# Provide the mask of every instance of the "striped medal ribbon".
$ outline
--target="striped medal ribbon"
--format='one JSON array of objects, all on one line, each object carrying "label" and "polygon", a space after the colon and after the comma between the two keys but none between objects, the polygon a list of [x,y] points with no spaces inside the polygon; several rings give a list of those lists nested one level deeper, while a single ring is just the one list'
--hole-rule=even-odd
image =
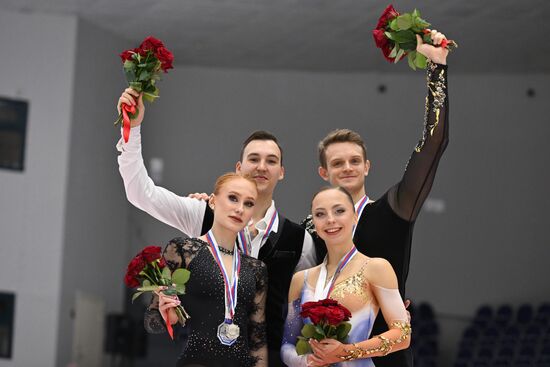
[{"label": "striped medal ribbon", "polygon": [[[245,227],[244,229],[239,232],[238,237],[239,245],[242,252],[246,255],[251,256],[252,250],[252,242],[248,228],[249,227]],[[269,235],[273,227],[275,220],[279,215],[276,209],[271,218],[267,228],[262,238],[261,245]]]},{"label": "striped medal ribbon", "polygon": [[220,270],[224,283],[225,297],[225,319],[218,327],[218,331],[217,336],[221,343],[228,346],[233,345],[239,336],[240,332],[239,326],[232,322],[233,320],[237,303],[237,290],[241,264],[241,256],[239,251],[234,250],[233,255],[233,265],[231,271],[232,278],[230,279],[227,271],[222,260],[218,245],[211,230],[206,235],[207,241],[212,252],[214,259]]},{"label": "striped medal ribbon", "polygon": [[327,262],[328,256],[326,256],[321,266],[319,276],[316,285],[314,298],[318,301],[329,297],[335,285],[336,281],[338,277],[341,272],[358,252],[358,251],[354,244],[351,249],[342,257],[338,264],[335,272],[329,284],[326,285],[327,281]]}]

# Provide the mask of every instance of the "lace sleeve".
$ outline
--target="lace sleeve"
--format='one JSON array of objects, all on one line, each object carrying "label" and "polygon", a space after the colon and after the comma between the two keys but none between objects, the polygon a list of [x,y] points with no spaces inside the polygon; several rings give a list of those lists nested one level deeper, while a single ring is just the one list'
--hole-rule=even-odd
[{"label": "lace sleeve", "polygon": [[307,355],[298,356],[295,348],[298,336],[301,335],[301,330],[303,326],[303,322],[300,315],[301,307],[301,297],[288,304],[288,312],[285,324],[281,352],[281,359],[289,367],[307,367]]},{"label": "lace sleeve", "polygon": [[427,80],[428,93],[426,100],[424,126],[422,137],[411,156],[402,179],[398,184],[390,189],[388,197],[391,207],[399,216],[408,221],[414,221],[431,189],[439,162],[448,143],[449,128],[448,123],[448,113],[449,105],[447,85],[447,65],[428,63]]},{"label": "lace sleeve", "polygon": [[[182,267],[186,267],[198,252],[198,251],[202,245],[194,240],[180,237],[176,237],[167,244],[163,253],[163,256],[168,266],[172,272],[177,269]],[[158,310],[158,296],[153,295],[149,306],[144,315],[144,326],[147,332],[154,334],[158,334],[166,332],[165,322],[164,321]]]},{"label": "lace sleeve", "polygon": [[267,290],[267,266],[262,262],[255,259],[250,259],[252,265],[255,269],[256,277],[256,289],[252,308],[249,316],[248,327],[249,345],[251,357],[255,360],[255,366],[260,367],[267,367],[268,363],[268,356],[266,331],[265,310]]}]

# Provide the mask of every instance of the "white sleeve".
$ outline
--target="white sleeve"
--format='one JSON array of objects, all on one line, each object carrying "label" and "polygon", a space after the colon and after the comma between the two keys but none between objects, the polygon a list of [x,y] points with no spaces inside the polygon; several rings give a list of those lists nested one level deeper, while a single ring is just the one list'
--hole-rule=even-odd
[{"label": "white sleeve", "polygon": [[398,289],[389,289],[372,284],[374,292],[384,318],[388,326],[395,322],[408,322],[408,316],[402,299]]},{"label": "white sleeve", "polygon": [[136,207],[146,212],[158,220],[178,229],[191,237],[200,237],[206,206],[206,202],[195,199],[179,196],[168,190],[154,184],[153,180],[149,177],[142,158],[140,125],[131,129],[130,138],[126,144],[121,138],[117,144],[117,150],[122,153],[118,156],[119,171],[123,180],[128,201]]},{"label": "white sleeve", "polygon": [[294,271],[295,273],[299,271],[307,269],[316,266],[316,254],[313,240],[309,232],[305,230],[304,240],[303,243],[301,256],[297,265]]}]

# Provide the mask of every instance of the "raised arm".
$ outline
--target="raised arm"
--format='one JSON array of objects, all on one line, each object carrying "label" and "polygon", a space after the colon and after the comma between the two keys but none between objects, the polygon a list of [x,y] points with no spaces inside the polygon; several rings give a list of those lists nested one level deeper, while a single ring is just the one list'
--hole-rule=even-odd
[{"label": "raised arm", "polygon": [[268,367],[268,355],[266,329],[265,310],[267,290],[267,268],[265,264],[260,261],[255,261],[257,267],[256,272],[256,290],[254,300],[254,306],[252,311],[249,316],[249,344],[251,356],[253,357],[256,362],[255,367]]},{"label": "raised arm", "polygon": [[[431,189],[439,162],[448,143],[449,137],[448,114],[449,102],[448,98],[447,69],[446,61],[448,50],[424,44],[418,36],[418,43],[417,50],[426,56],[429,60],[427,70],[427,94],[425,108],[424,126],[421,138],[410,158],[402,179],[398,184],[390,189],[388,193],[388,199],[393,210],[402,218],[408,221],[414,221],[417,217],[419,212]],[[432,31],[432,39],[434,44],[439,45],[446,36],[436,31]]]},{"label": "raised arm", "polygon": [[179,196],[168,190],[155,184],[148,174],[144,164],[141,149],[141,124],[143,119],[144,109],[141,95],[129,88],[124,91],[119,100],[117,108],[120,108],[120,103],[136,104],[139,112],[135,119],[131,120],[132,127],[129,141],[125,143],[121,138],[117,145],[117,150],[121,153],[118,158],[119,171],[123,179],[126,195],[130,203],[159,220],[182,231],[191,237],[197,237],[201,235],[201,229],[206,206],[205,202],[194,199]]}]

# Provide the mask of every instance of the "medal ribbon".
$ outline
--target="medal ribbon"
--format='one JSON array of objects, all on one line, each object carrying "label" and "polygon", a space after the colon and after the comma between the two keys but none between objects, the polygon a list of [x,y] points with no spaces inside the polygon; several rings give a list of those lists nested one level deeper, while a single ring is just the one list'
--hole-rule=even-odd
[{"label": "medal ribbon", "polygon": [[354,244],[348,253],[342,257],[337,266],[336,270],[327,289],[325,285],[327,276],[327,258],[326,256],[321,267],[315,290],[315,299],[318,300],[324,299],[329,297],[335,285],[337,279],[340,273],[347,265],[358,252],[358,251]]},{"label": "medal ribbon", "polygon": [[232,278],[232,282],[230,285],[230,281],[219,251],[217,243],[211,229],[206,235],[207,241],[211,249],[214,256],[214,259],[219,267],[224,281],[225,295],[225,321],[230,324],[233,319],[237,303],[237,287],[241,264],[240,251],[234,251],[233,257]]},{"label": "medal ribbon", "polygon": [[[365,195],[364,195],[362,199],[359,202],[356,210],[357,216],[357,220],[358,222],[360,218],[365,207],[369,200],[369,197]],[[353,235],[355,234],[356,226],[357,225],[354,225],[353,230]]]},{"label": "medal ribbon", "polygon": [[[251,256],[251,248],[252,248],[250,236],[244,231],[248,231],[248,227],[239,232],[239,242],[242,252],[246,255]],[[264,234],[261,243],[263,243],[269,235],[271,231],[274,224],[275,220],[279,215],[276,209],[272,216]]]}]

